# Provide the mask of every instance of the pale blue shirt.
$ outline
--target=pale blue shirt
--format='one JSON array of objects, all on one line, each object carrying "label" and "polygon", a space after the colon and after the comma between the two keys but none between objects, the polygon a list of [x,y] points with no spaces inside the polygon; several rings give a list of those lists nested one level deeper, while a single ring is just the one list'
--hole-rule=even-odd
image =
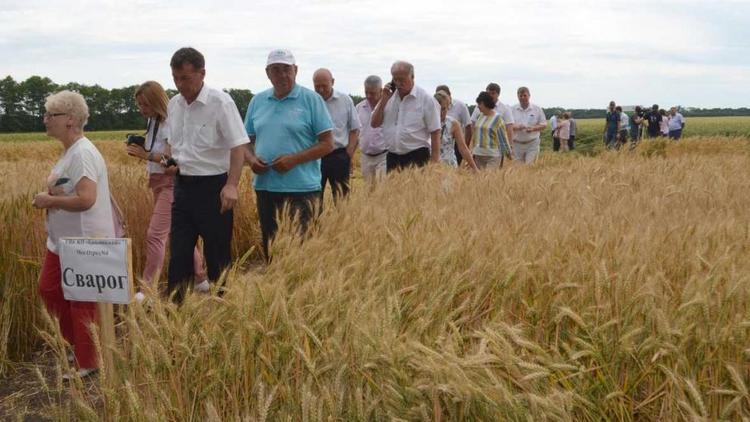
[{"label": "pale blue shirt", "polygon": [[684,122],[684,117],[678,112],[674,114],[676,115],[670,117],[668,124],[668,128],[670,131],[679,130],[683,128]]},{"label": "pale blue shirt", "polygon": [[334,90],[332,95],[325,102],[327,108],[331,117],[333,125],[333,130],[334,148],[344,148],[348,146],[350,132],[354,130],[359,130],[361,126],[355,107],[351,98],[347,95]]},{"label": "pale blue shirt", "polygon": [[[245,119],[245,127],[248,135],[255,138],[255,155],[268,164],[281,155],[293,154],[308,149],[317,143],[319,135],[334,128],[323,99],[315,92],[296,84],[286,97],[279,99],[275,97],[273,87],[254,96],[249,105]],[[298,164],[286,173],[280,173],[271,168],[265,174],[254,174],[253,186],[255,190],[275,192],[311,192],[321,190],[320,159]]]}]

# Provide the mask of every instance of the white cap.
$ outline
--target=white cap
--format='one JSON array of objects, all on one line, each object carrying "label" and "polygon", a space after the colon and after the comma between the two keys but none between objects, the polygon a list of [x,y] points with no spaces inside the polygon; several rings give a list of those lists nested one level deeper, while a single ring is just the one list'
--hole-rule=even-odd
[{"label": "white cap", "polygon": [[273,50],[269,53],[266,66],[277,63],[289,65],[295,65],[295,59],[291,51],[284,49],[277,49]]}]

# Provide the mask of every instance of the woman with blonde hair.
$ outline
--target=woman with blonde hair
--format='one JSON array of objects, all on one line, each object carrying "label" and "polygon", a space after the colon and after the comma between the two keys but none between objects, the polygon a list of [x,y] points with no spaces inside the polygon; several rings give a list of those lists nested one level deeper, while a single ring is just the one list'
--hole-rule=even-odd
[{"label": "woman with blonde hair", "polygon": [[[162,86],[156,81],[147,81],[139,86],[135,93],[135,99],[140,112],[147,120],[144,146],[128,142],[127,149],[128,154],[146,161],[149,175],[149,187],[153,193],[154,205],[146,236],[146,260],[142,276],[142,281],[152,286],[158,279],[163,267],[167,241],[169,237],[171,222],[171,207],[173,197],[175,166],[166,167],[169,151],[167,140],[170,136],[167,112],[168,97]],[[203,266],[203,258],[197,246],[193,258],[196,285],[195,290],[203,292],[208,291],[208,284]],[[145,296],[140,290],[136,295],[136,299],[141,302]]]},{"label": "woman with blonde hair", "polygon": [[[70,301],[65,299],[61,284],[62,275],[59,254],[60,239],[66,237],[111,238],[115,236],[115,231],[106,164],[101,154],[91,141],[84,136],[83,129],[89,117],[88,107],[81,94],[65,90],[51,95],[46,98],[44,120],[47,135],[60,141],[64,149],[62,156],[52,169],[47,179],[47,191],[35,194],[32,204],[35,208],[46,210],[47,248],[39,278],[39,289],[40,295],[49,313],[57,318],[64,338],[73,348],[73,355],[68,358],[76,364],[78,376],[85,377],[96,372],[98,367],[96,348],[90,328],[96,321],[96,304],[92,302]],[[65,379],[71,378],[72,374],[63,374]]]},{"label": "woman with blonde hair", "polygon": [[434,96],[440,106],[441,132],[440,155],[440,162],[447,164],[453,167],[458,167],[458,162],[455,152],[456,148],[472,170],[478,170],[470,151],[466,145],[461,124],[455,119],[447,114],[451,104],[451,97],[444,91],[437,91]]}]

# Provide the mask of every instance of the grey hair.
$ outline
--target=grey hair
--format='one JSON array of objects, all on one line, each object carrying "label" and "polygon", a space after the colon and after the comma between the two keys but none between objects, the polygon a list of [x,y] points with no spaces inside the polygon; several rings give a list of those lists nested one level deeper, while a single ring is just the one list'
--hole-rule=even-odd
[{"label": "grey hair", "polygon": [[365,86],[372,87],[382,87],[382,80],[379,76],[375,75],[370,75],[365,79],[364,84]]},{"label": "grey hair", "polygon": [[72,117],[79,125],[78,129],[82,129],[88,121],[89,115],[89,109],[83,96],[79,93],[67,90],[63,90],[47,97],[45,103],[45,108],[47,112],[60,112],[65,113]]},{"label": "grey hair", "polygon": [[394,62],[392,66],[391,67],[391,72],[392,74],[394,70],[398,68],[402,68],[408,71],[410,76],[414,78],[414,67],[411,63],[404,61],[399,60],[399,61]]}]

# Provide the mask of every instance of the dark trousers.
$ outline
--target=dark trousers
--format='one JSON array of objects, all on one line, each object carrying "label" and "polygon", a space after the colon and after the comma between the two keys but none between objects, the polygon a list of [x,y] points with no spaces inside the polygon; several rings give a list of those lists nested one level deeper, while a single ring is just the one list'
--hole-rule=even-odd
[{"label": "dark trousers", "polygon": [[424,166],[429,162],[430,156],[430,150],[426,146],[412,151],[406,154],[398,154],[390,152],[387,153],[386,159],[387,173],[396,170],[400,170],[409,167],[420,167]]},{"label": "dark trousers", "polygon": [[257,208],[261,227],[263,250],[266,259],[270,261],[269,248],[270,243],[278,229],[278,224],[277,219],[281,211],[288,210],[291,214],[291,218],[298,218],[299,226],[301,234],[305,232],[316,211],[320,213],[322,193],[321,191],[305,192],[273,192],[260,190],[256,190]]},{"label": "dark trousers", "polygon": [[227,173],[213,176],[177,176],[175,182],[170,234],[171,252],[168,270],[168,294],[175,294],[175,302],[180,303],[183,299],[187,287],[192,284],[194,272],[193,254],[199,235],[204,241],[204,253],[208,278],[214,282],[219,278],[223,270],[231,264],[231,242],[233,222],[233,210],[220,213],[221,206],[220,193],[227,180]]},{"label": "dark trousers", "polygon": [[568,140],[568,148],[571,152],[572,151],[575,149],[575,135],[571,135]]},{"label": "dark trousers", "polygon": [[350,188],[350,176],[351,160],[345,148],[338,148],[321,159],[321,184],[322,188],[321,193],[325,192],[326,184],[330,183],[333,196],[335,201],[340,196],[344,196],[348,195]]},{"label": "dark trousers", "polygon": [[561,142],[559,137],[553,136],[553,151],[557,152],[558,151],[560,150],[561,145],[560,141]]}]

